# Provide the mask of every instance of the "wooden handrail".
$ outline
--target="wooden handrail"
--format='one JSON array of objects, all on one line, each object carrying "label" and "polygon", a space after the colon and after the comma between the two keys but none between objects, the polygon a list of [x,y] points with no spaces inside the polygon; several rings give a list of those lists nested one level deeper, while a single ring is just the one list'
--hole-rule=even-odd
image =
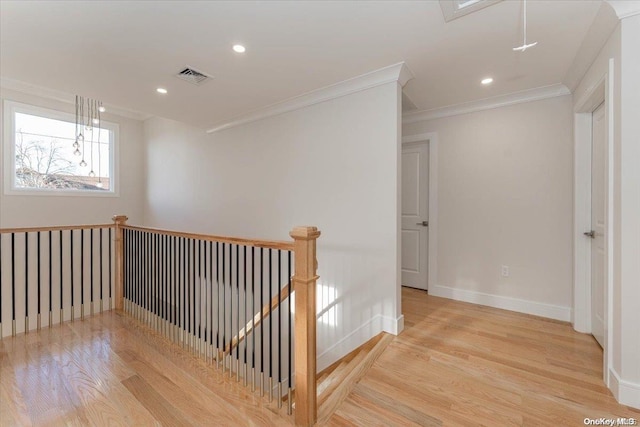
[{"label": "wooden handrail", "polygon": [[60,226],[36,227],[9,228],[0,228],[0,234],[12,233],[33,232],[43,232],[52,231],[71,230],[88,229],[109,228],[113,228],[116,226],[113,224],[88,224],[84,225]]},{"label": "wooden handrail", "polygon": [[162,234],[171,236],[202,240],[207,241],[226,243],[237,244],[250,247],[267,248],[292,251],[294,248],[294,243],[285,241],[265,240],[221,236],[182,232],[145,227],[125,225],[123,225],[122,229],[134,230],[146,232]]},{"label": "wooden handrail", "polygon": [[244,328],[239,331],[238,335],[232,338],[231,342],[224,350],[224,355],[230,354],[244,339],[255,327],[259,326],[266,317],[268,317],[270,310],[272,311],[279,307],[281,303],[285,301],[288,297],[289,291],[289,284],[286,284],[282,289],[279,295],[275,295],[272,299],[270,303],[265,304],[262,308],[262,310],[254,315],[251,321],[247,322]]}]

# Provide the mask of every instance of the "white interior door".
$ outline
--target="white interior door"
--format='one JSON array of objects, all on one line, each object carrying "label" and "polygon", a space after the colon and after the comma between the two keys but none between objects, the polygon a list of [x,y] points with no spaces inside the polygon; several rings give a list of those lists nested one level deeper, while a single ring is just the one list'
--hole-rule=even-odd
[{"label": "white interior door", "polygon": [[604,332],[605,284],[605,232],[606,228],[605,219],[605,165],[606,143],[605,114],[603,103],[593,112],[592,121],[592,176],[591,195],[592,229],[587,234],[591,239],[591,275],[592,333],[600,345],[604,346]]},{"label": "white interior door", "polygon": [[402,244],[401,255],[402,285],[427,290],[428,286],[428,209],[429,149],[428,142],[402,148],[402,216],[401,239]]}]

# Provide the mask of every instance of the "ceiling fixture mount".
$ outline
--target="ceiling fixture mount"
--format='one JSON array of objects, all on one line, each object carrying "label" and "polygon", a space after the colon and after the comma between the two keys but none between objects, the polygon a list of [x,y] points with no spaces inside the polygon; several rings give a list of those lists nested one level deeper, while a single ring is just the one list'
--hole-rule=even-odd
[{"label": "ceiling fixture mount", "polygon": [[243,45],[237,44],[233,46],[233,50],[237,53],[243,53],[247,50],[246,49]]},{"label": "ceiling fixture mount", "polygon": [[166,94],[168,93],[167,89],[160,87],[159,87],[155,90],[159,93],[162,94]]},{"label": "ceiling fixture mount", "polygon": [[523,52],[532,47],[536,46],[538,42],[537,41],[529,44],[527,44],[527,40],[526,36],[527,32],[527,19],[526,0],[523,0],[523,43],[521,46],[513,48],[513,51],[519,51]]},{"label": "ceiling fixture mount", "polygon": [[488,77],[481,80],[481,84],[486,85],[488,85],[492,83],[494,78]]}]

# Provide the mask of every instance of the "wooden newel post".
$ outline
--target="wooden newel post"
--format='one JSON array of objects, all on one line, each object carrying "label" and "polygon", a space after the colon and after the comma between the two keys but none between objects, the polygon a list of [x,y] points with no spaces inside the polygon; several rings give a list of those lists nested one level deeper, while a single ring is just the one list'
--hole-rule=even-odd
[{"label": "wooden newel post", "polygon": [[294,239],[295,269],[293,280],[295,295],[295,405],[295,425],[300,426],[311,426],[315,424],[317,417],[316,358],[316,288],[317,274],[316,241],[320,234],[316,227],[306,227],[295,227],[289,234]]},{"label": "wooden newel post", "polygon": [[123,310],[124,304],[124,296],[123,292],[124,280],[124,243],[122,226],[126,224],[128,217],[124,215],[118,215],[111,217],[115,224],[115,306],[116,310]]}]

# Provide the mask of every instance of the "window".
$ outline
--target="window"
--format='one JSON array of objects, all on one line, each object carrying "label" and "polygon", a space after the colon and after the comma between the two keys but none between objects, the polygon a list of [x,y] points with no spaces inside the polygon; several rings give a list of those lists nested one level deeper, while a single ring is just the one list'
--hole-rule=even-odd
[{"label": "window", "polygon": [[440,0],[441,7],[446,23],[454,19],[461,17],[502,1],[503,0]]},{"label": "window", "polygon": [[102,121],[100,128],[90,127],[81,129],[85,139],[78,141],[78,151],[74,145],[76,141],[76,128],[74,115],[7,101],[5,105],[5,172],[5,193],[12,194],[115,195],[114,161],[118,126],[114,124]]}]

